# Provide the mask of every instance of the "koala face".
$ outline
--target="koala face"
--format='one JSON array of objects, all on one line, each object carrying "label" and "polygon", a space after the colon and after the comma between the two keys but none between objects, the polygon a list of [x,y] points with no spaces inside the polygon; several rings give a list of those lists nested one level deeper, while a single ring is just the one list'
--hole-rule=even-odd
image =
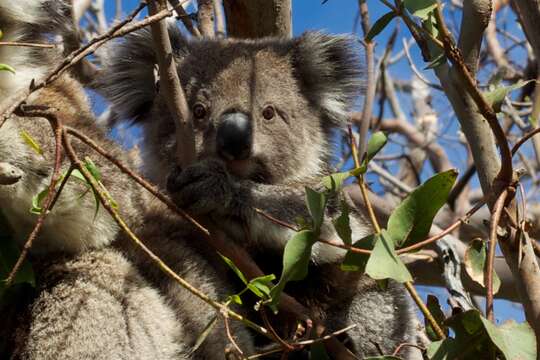
[{"label": "koala face", "polygon": [[[352,100],[360,93],[358,57],[349,38],[309,32],[296,39],[226,40],[199,40],[187,42],[180,36],[177,29],[170,28],[180,79],[186,94],[194,125],[198,159],[217,158],[225,162],[230,173],[238,177],[264,183],[286,183],[318,177],[325,168],[328,158],[328,140],[330,128],[344,124]],[[159,88],[159,81],[154,74],[155,60],[148,31],[128,36],[125,43],[114,46],[114,55],[110,58],[100,85],[121,115],[143,123],[146,128],[145,171],[159,183],[176,163],[174,157],[176,142],[173,121]]]}]

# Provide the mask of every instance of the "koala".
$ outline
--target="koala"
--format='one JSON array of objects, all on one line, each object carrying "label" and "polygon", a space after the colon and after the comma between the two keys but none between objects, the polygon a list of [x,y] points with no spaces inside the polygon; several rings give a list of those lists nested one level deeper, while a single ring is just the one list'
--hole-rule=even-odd
[{"label": "koala", "polygon": [[[114,220],[102,206],[97,211],[94,197],[84,182],[70,176],[29,252],[36,273],[38,294],[35,300],[19,315],[13,325],[0,327],[0,337],[10,339],[9,349],[14,359],[89,359],[93,358],[122,359],[221,359],[229,342],[221,320],[198,350],[194,348],[197,339],[216,311],[172,281],[127,240]],[[189,246],[189,232],[184,231],[185,225],[170,215],[165,206],[145,196],[132,180],[80,141],[71,137],[73,148],[81,159],[91,158],[101,173],[101,182],[118,205],[120,214],[128,225],[151,242],[147,245],[195,286],[221,300],[233,292],[226,280],[210,267],[205,268],[206,258]],[[39,216],[30,212],[34,196],[48,188],[53,170],[55,144],[51,127],[45,118],[11,115],[0,129],[0,212],[7,222],[13,239],[22,247]],[[64,75],[49,86],[34,93],[27,99],[27,105],[38,105],[50,108],[63,123],[84,133],[122,162],[131,163],[127,153],[107,137],[104,129],[97,126],[82,86],[69,75]],[[42,42],[63,32],[56,24],[69,22],[67,5],[58,1],[38,0],[16,3],[1,0],[0,5],[0,25],[6,41]],[[18,74],[1,74],[0,91],[9,94],[30,85],[30,80],[44,76],[55,64],[58,49],[42,49],[40,54],[17,48],[10,52],[0,47],[0,61],[14,66]],[[248,353],[253,351],[252,339],[247,330],[235,323],[230,327],[238,342]],[[69,159],[64,154],[61,165],[62,174],[69,170]],[[39,58],[39,66],[26,68],[25,62],[31,64]],[[29,138],[38,145],[39,150],[27,144]]]},{"label": "koala", "polygon": [[[348,37],[309,32],[295,39],[268,38],[256,40],[222,39],[185,39],[174,25],[169,29],[179,76],[192,112],[197,158],[195,163],[183,168],[177,167],[175,124],[159,88],[159,78],[155,76],[156,60],[150,32],[143,29],[113,44],[98,83],[120,117],[143,126],[142,170],[146,176],[168,192],[176,204],[192,214],[207,216],[234,241],[247,248],[265,272],[279,274],[284,246],[293,234],[292,230],[270,221],[255,210],[260,210],[291,225],[298,216],[309,217],[305,203],[305,186],[317,187],[321,178],[330,172],[332,133],[346,123],[349,108],[360,91],[361,73],[356,50]],[[379,350],[390,354],[402,342],[413,342],[416,333],[414,312],[403,286],[391,282],[386,290],[379,289],[373,280],[356,273],[344,273],[338,268],[345,251],[319,242],[314,245],[308,278],[288,285],[285,290],[310,308],[314,316],[325,321],[330,332],[355,323],[358,327],[348,332],[348,346],[360,356],[379,355]],[[373,232],[362,212],[354,209],[350,220],[354,238],[359,239]],[[339,213],[336,199],[330,203],[322,229],[322,238],[340,243],[330,221]]]}]

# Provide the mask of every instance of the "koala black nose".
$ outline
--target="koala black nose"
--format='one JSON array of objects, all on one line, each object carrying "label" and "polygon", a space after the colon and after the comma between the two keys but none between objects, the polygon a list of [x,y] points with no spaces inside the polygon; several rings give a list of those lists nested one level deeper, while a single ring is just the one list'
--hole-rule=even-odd
[{"label": "koala black nose", "polygon": [[217,148],[219,155],[223,157],[227,160],[241,160],[246,159],[251,155],[252,139],[252,128],[249,118],[246,114],[234,112],[236,113],[228,113],[221,116],[220,123],[217,130]]}]

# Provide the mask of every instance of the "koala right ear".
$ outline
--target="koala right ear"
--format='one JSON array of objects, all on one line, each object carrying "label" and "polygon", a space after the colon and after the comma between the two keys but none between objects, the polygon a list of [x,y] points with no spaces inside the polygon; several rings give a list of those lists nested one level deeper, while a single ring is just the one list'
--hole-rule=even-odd
[{"label": "koala right ear", "polygon": [[[107,45],[103,68],[94,84],[107,99],[111,102],[113,111],[118,114],[117,119],[136,122],[142,120],[151,108],[157,95],[159,87],[159,76],[157,70],[157,61],[153,45],[152,35],[148,27],[134,32],[117,41],[112,42]],[[188,43],[181,34],[177,26],[170,23],[168,28],[174,55],[182,57],[188,53]]]}]

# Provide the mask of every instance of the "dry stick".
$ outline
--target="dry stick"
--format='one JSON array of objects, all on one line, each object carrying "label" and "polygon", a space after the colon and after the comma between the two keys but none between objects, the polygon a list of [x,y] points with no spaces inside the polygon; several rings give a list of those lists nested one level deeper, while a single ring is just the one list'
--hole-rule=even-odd
[{"label": "dry stick", "polygon": [[223,316],[226,333],[229,340],[234,347],[238,354],[239,355],[243,358],[245,358],[243,351],[241,349],[235,340],[230,328],[229,319],[227,314],[223,312],[222,316]]},{"label": "dry stick", "polygon": [[496,245],[497,243],[497,229],[505,204],[508,194],[508,189],[505,188],[495,203],[490,225],[490,231],[488,252],[488,256],[486,266],[484,270],[484,277],[486,280],[486,318],[494,323],[493,298],[493,276]]},{"label": "dry stick", "polygon": [[[431,325],[434,330],[441,339],[445,339],[446,335],[445,334],[416,291],[411,282],[404,282],[405,286],[411,296],[417,305]],[[359,186],[371,220],[377,234],[381,233],[381,229],[368,196],[366,186],[362,176],[358,176]],[[358,158],[358,154],[355,148],[355,143],[351,128],[349,125],[349,130],[350,140],[354,162],[356,167],[360,167],[360,162]]]},{"label": "dry stick", "polygon": [[224,37],[225,35],[225,18],[223,12],[223,5],[222,0],[213,0],[214,13],[215,17],[216,29],[216,36],[219,37]]},{"label": "dry stick", "polygon": [[[435,13],[446,55],[458,71],[463,79],[467,91],[471,96],[475,102],[480,112],[488,122],[495,137],[501,156],[501,168],[495,180],[501,181],[503,187],[510,185],[513,176],[512,161],[512,156],[508,144],[505,133],[498,121],[496,114],[476,85],[476,82],[464,61],[462,54],[453,41],[450,33],[443,19],[441,6],[438,1]],[[495,189],[494,195],[497,196],[502,189]]]},{"label": "dry stick", "polygon": [[[33,229],[27,239],[16,262],[5,281],[5,288],[9,287],[12,283],[21,266],[40,231],[48,214],[56,192],[56,184],[58,181],[60,176],[61,162],[61,147],[62,141],[61,122],[50,112],[41,110],[28,113],[28,116],[39,117],[44,117],[48,119],[51,125],[54,134],[55,142],[55,154],[54,167],[49,186],[47,195],[45,199],[44,205]],[[25,113],[21,114],[26,116]]]},{"label": "dry stick", "polygon": [[202,300],[219,311],[222,311],[232,318],[241,322],[263,335],[272,338],[266,329],[254,323],[242,316],[232,311],[222,304],[210,298],[210,297],[193,286],[177,274],[156,255],[136,236],[119,215],[117,211],[112,207],[107,199],[108,198],[99,184],[82,163],[73,149],[68,137],[68,133],[64,128],[62,139],[63,146],[72,164],[79,170],[96,193],[100,202],[119,226],[138,247],[142,249],[161,270],[172,278],[183,287]]},{"label": "dry stick", "polygon": [[37,43],[17,42],[12,42],[0,41],[0,46],[8,46],[23,47],[44,48],[55,48],[58,46],[55,44],[47,44]]},{"label": "dry stick", "polygon": [[[167,24],[164,19],[151,25],[152,35],[159,67],[160,79],[167,105],[175,123],[177,148],[176,153],[179,164],[184,167],[192,163],[196,158],[195,142],[193,132],[193,125],[189,108],[184,91],[181,86],[167,28]],[[149,13],[154,16],[160,11],[167,8],[167,4],[165,0],[159,0],[159,5],[154,1],[149,2]]]},{"label": "dry stick", "polygon": [[534,136],[538,134],[540,134],[540,128],[537,128],[533,130],[524,135],[513,147],[511,151],[512,155],[514,155],[525,142]]},{"label": "dry stick", "polygon": [[201,34],[197,27],[194,26],[192,21],[190,17],[186,12],[184,8],[180,4],[179,0],[169,0],[169,2],[173,8],[175,8],[178,14],[180,19],[184,25],[187,30],[189,31],[192,36],[199,38],[201,37]]},{"label": "dry stick", "polygon": [[367,0],[359,0],[359,5],[362,27],[364,35],[365,54],[366,58],[367,86],[364,99],[364,104],[362,112],[361,121],[359,125],[359,139],[358,148],[361,155],[365,154],[367,147],[367,136],[371,121],[371,117],[376,89],[376,83],[374,65],[374,53],[375,43],[371,40],[367,39],[366,37],[370,29],[370,24]]},{"label": "dry stick", "polygon": [[212,0],[197,0],[198,12],[197,12],[199,28],[204,38],[212,38],[215,36],[214,17],[214,6]]}]

